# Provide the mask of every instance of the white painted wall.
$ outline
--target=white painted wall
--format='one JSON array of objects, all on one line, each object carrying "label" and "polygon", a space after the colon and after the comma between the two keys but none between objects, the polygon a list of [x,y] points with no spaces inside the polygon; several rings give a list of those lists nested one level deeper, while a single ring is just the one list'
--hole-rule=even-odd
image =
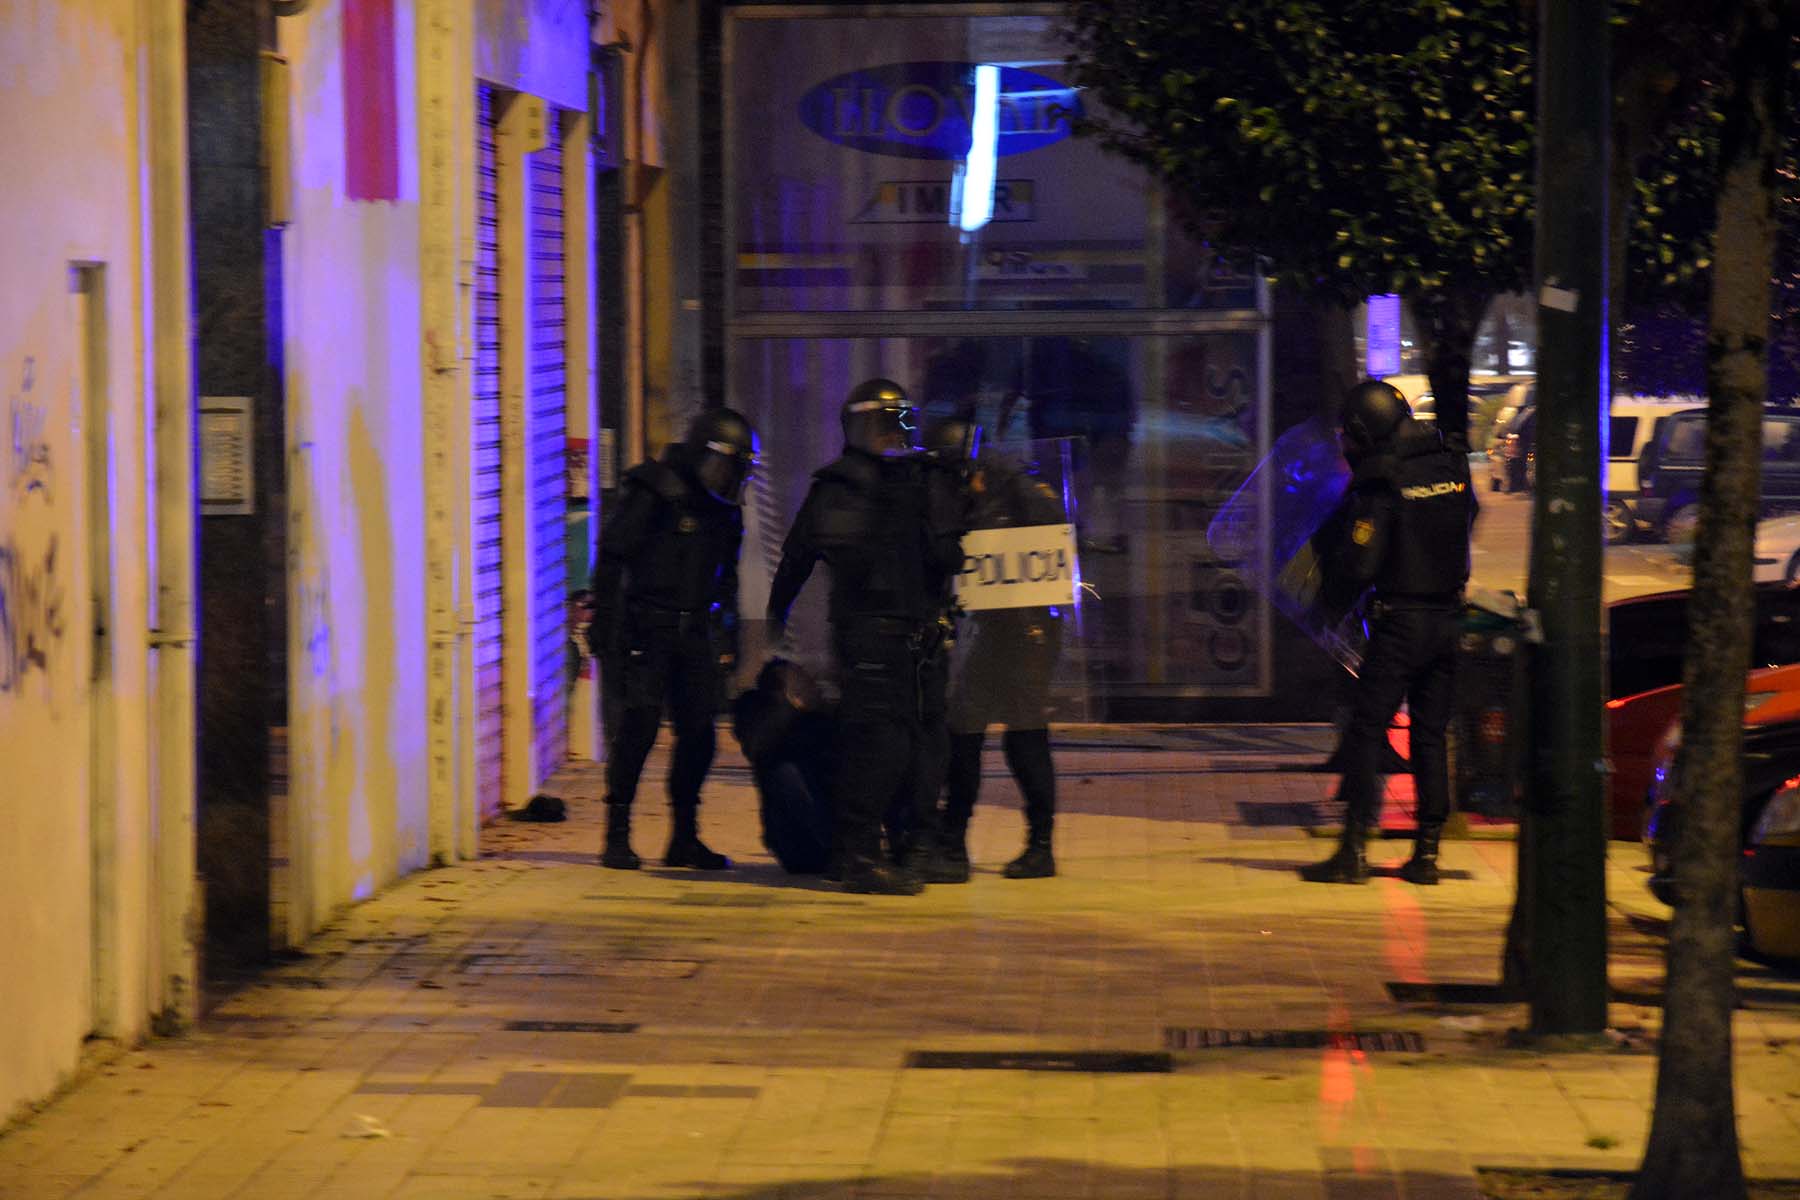
[{"label": "white painted wall", "polygon": [[[466,638],[469,538],[466,489],[469,399],[472,387],[473,103],[477,77],[546,97],[559,106],[585,109],[588,33],[583,0],[400,0],[394,6],[400,200],[372,203],[345,199],[341,0],[316,0],[300,16],[278,20],[279,48],[290,64],[291,224],[283,235],[289,493],[290,715],[288,941],[300,943],[338,910],[436,857],[475,854],[472,786],[467,778],[473,723],[463,711],[471,680]],[[428,504],[437,507],[440,555],[428,564]],[[428,205],[421,153],[440,184]],[[433,681],[429,630],[445,642]],[[432,124],[421,127],[421,102],[433,105]],[[455,261],[426,263],[422,246]],[[431,722],[434,703],[440,713],[435,757]],[[430,40],[429,53],[420,54],[421,21]]]},{"label": "white painted wall", "polygon": [[[78,1064],[83,1038],[93,1031],[134,1040],[165,1003],[155,930],[165,905],[153,882],[147,571],[154,522],[147,503],[152,357],[146,304],[148,258],[145,35],[138,0],[9,0],[0,12],[0,161],[7,164],[0,205],[0,547],[0,876],[0,1014],[0,1123],[53,1091]],[[90,395],[83,360],[83,297],[71,288],[71,263],[101,264],[106,287],[93,317],[106,336]],[[96,452],[114,553],[108,568],[89,570],[89,427],[104,427]],[[92,636],[98,603],[108,618],[97,665]],[[91,679],[98,665],[103,679],[97,705]],[[192,806],[192,791],[169,802]]]},{"label": "white painted wall", "polygon": [[[26,115],[0,124],[0,411],[0,913],[0,1123],[50,1094],[76,1067],[87,1034],[141,1038],[155,1014],[186,1015],[194,985],[178,932],[192,913],[191,858],[167,847],[193,835],[189,769],[157,771],[152,746],[163,728],[192,730],[162,713],[167,697],[192,694],[152,675],[155,654],[187,671],[185,650],[153,651],[156,394],[181,412],[190,328],[180,275],[186,259],[184,190],[150,191],[181,176],[183,112],[150,109],[157,79],[180,81],[180,0],[7,0],[0,4],[0,112]],[[289,940],[301,942],[336,912],[431,858],[428,752],[424,369],[468,389],[467,296],[447,302],[435,350],[423,338],[416,2],[395,4],[400,201],[345,200],[340,2],[315,0],[303,16],[279,20],[280,48],[291,62],[292,223],[283,236],[290,529]],[[581,2],[472,0],[429,9],[464,30],[448,39],[507,67],[504,80],[572,108],[585,105],[586,41]],[[98,393],[84,397],[83,296],[71,288],[71,263],[102,264],[105,280]],[[102,416],[110,560],[90,572],[86,429]],[[454,159],[457,262],[438,290],[464,287],[469,271],[471,156],[460,147]],[[453,780],[437,852],[474,853],[466,781]],[[466,402],[441,405],[452,441],[467,455]],[[450,728],[449,758],[466,760],[470,723]],[[464,567],[446,585],[459,622]],[[181,637],[180,613],[169,609],[162,636]],[[95,604],[109,633],[95,657]]]},{"label": "white painted wall", "polygon": [[339,909],[430,860],[427,688],[419,206],[413,5],[396,4],[395,53],[401,200],[372,202],[345,199],[341,2],[326,0],[279,24],[280,49],[291,63],[292,223],[283,237],[290,527],[290,839],[293,867],[288,937],[299,942]]},{"label": "white painted wall", "polygon": [[536,95],[558,108],[585,110],[589,35],[588,0],[474,0],[476,29],[475,68],[479,77],[506,88]]}]

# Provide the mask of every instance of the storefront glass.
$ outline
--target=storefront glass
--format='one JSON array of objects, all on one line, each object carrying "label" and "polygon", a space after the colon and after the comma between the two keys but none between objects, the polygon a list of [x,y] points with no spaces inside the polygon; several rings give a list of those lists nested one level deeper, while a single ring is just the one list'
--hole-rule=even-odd
[{"label": "storefront glass", "polygon": [[[1265,452],[1266,437],[1255,387],[1261,334],[1239,332],[1181,336],[999,335],[959,337],[755,339],[737,348],[733,399],[767,435],[759,481],[752,498],[740,577],[745,612],[761,613],[785,531],[810,485],[811,473],[841,452],[840,400],[855,383],[877,375],[900,381],[919,404],[924,425],[941,416],[974,414],[991,444],[1003,448],[1032,439],[1069,439],[1070,487],[1083,587],[1082,637],[1088,674],[1082,689],[1104,716],[1118,699],[1137,696],[1258,693],[1267,687],[1267,614],[1241,578],[1238,562],[1222,560],[1207,544],[1206,526]],[[824,655],[824,586],[814,586],[794,616],[792,629],[812,656]]]},{"label": "storefront glass", "polygon": [[[1054,8],[1006,6],[733,9],[727,24],[727,215],[730,399],[764,430],[764,469],[751,511],[743,574],[745,615],[759,616],[783,534],[815,470],[840,452],[839,404],[855,383],[878,374],[900,382],[930,417],[974,414],[999,441],[1068,439],[1084,598],[1083,695],[1108,698],[1266,694],[1270,677],[1268,610],[1206,543],[1206,524],[1261,458],[1269,442],[1268,327],[1259,280],[1226,268],[1170,220],[1156,191],[1132,164],[1069,132],[1069,114],[1088,101],[1068,86]],[[823,647],[823,587],[811,587],[794,629]]]}]

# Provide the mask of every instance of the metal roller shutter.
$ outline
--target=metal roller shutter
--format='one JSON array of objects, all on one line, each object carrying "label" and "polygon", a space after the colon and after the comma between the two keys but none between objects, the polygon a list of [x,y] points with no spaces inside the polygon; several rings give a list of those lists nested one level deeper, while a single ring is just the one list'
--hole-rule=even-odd
[{"label": "metal roller shutter", "polygon": [[473,472],[472,492],[475,624],[473,648],[476,696],[476,787],[479,816],[484,823],[498,817],[503,799],[504,729],[503,655],[504,569],[502,511],[502,424],[501,415],[498,179],[496,165],[496,116],[492,89],[478,88],[476,319],[476,361],[472,412]]},{"label": "metal roller shutter", "polygon": [[546,117],[546,148],[529,156],[530,255],[529,504],[533,552],[531,562],[533,728],[538,779],[546,780],[560,768],[567,754],[567,603],[566,346],[564,206],[559,117],[553,110]]}]

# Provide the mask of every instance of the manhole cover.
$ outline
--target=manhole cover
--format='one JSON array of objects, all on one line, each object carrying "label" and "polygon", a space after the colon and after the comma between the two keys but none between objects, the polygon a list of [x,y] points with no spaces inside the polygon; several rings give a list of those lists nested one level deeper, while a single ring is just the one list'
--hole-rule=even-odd
[{"label": "manhole cover", "polygon": [[506,1022],[503,1027],[506,1031],[523,1032],[610,1034],[627,1034],[636,1032],[639,1026],[634,1022],[558,1021],[517,1020]]},{"label": "manhole cover", "polygon": [[1167,1053],[1108,1052],[1001,1051],[993,1052],[969,1051],[913,1051],[907,1057],[906,1066],[913,1069],[1000,1070],[1093,1073],[1169,1073],[1173,1068],[1172,1060]]},{"label": "manhole cover", "polygon": [[566,955],[472,954],[464,957],[456,968],[458,972],[475,975],[554,977],[592,977],[660,979],[686,979],[698,974],[701,964],[696,960],[639,958],[624,958],[600,960],[573,958]]},{"label": "manhole cover", "polygon": [[1416,1033],[1383,1031],[1269,1030],[1169,1027],[1164,1029],[1164,1045],[1171,1051],[1226,1049],[1342,1049],[1368,1052],[1383,1051],[1422,1052],[1426,1047],[1422,1036]]}]

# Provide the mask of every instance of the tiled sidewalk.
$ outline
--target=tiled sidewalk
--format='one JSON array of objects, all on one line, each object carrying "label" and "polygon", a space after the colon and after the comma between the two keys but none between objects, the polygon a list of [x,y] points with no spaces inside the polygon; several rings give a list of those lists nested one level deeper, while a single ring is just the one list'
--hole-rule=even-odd
[{"label": "tiled sidewalk", "polygon": [[[1488,840],[1450,844],[1444,860],[1465,878],[1421,890],[1384,875],[1364,889],[1302,885],[1291,869],[1329,849],[1296,827],[1315,819],[1332,779],[1294,769],[1324,755],[1329,732],[1309,728],[1069,730],[1060,743],[1059,879],[1007,882],[996,871],[1020,841],[1018,801],[993,746],[973,839],[977,878],[914,898],[857,897],[783,874],[759,848],[747,771],[723,746],[702,820],[707,838],[742,864],[726,876],[600,870],[596,773],[570,774],[568,824],[497,826],[480,861],[419,874],[347,914],[294,961],[220,1003],[199,1034],[120,1055],[0,1141],[0,1197],[332,1198],[521,1197],[1472,1197],[1474,1165],[1635,1166],[1645,1132],[1655,1059],[1641,1050],[1547,1054],[1507,1047],[1501,1035],[1523,1009],[1397,1003],[1385,983],[1493,980],[1511,895],[1512,843]],[[1740,1130],[1753,1174],[1800,1176],[1800,982],[1746,967],[1739,1037]],[[1644,891],[1640,851],[1613,847],[1613,981],[1623,996],[1654,1002],[1663,911]],[[657,781],[648,788],[637,848],[658,852],[666,829]],[[908,1065],[922,1052],[990,1052],[987,1068]],[[1655,1028],[1657,1009],[1617,1002],[1614,1025]],[[1314,1045],[1201,1047],[1232,1035]],[[1105,1052],[1133,1071],[1105,1073],[1073,1055]],[[1387,1034],[1331,1046],[1329,1033]],[[1375,855],[1398,860],[1405,844],[1388,842]]]}]

